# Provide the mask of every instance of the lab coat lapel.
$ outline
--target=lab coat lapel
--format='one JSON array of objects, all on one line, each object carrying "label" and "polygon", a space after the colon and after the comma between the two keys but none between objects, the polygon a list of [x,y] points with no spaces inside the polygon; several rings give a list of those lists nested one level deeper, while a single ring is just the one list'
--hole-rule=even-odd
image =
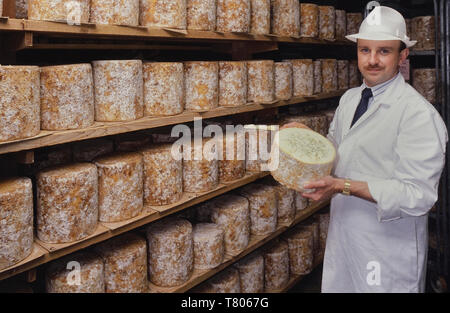
[{"label": "lab coat lapel", "polygon": [[406,83],[402,75],[400,73],[394,81],[381,96],[380,98],[372,102],[367,110],[358,120],[350,129],[350,127],[354,114],[361,98],[360,96],[356,105],[353,102],[352,114],[351,118],[346,121],[347,122],[346,129],[348,133],[344,135],[344,139],[347,134],[351,134],[355,132],[361,124],[362,124],[371,116],[376,112],[381,105],[386,105],[390,106],[396,102],[403,92]]}]

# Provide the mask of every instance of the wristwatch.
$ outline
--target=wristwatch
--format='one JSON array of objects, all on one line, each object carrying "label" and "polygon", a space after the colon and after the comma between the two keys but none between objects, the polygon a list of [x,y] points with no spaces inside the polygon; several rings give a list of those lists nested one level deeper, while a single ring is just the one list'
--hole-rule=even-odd
[{"label": "wristwatch", "polygon": [[344,183],[344,187],[342,191],[342,195],[343,194],[347,196],[350,196],[351,195],[350,191],[350,187],[351,187],[350,181],[349,179],[345,179]]}]

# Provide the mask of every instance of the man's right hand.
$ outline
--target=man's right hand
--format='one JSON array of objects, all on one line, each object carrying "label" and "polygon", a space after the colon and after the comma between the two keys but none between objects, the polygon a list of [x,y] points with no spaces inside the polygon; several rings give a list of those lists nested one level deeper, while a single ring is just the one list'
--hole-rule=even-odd
[{"label": "man's right hand", "polygon": [[292,122],[285,124],[280,127],[280,130],[287,128],[301,128],[310,129],[309,127],[304,124],[297,122]]}]

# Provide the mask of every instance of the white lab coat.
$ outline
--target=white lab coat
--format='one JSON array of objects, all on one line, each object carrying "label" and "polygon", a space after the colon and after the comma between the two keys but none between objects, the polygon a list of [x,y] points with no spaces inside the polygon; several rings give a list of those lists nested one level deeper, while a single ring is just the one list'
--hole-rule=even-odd
[{"label": "white lab coat", "polygon": [[424,292],[425,281],[428,239],[428,212],[437,200],[439,179],[443,169],[445,160],[445,147],[448,139],[446,126],[436,109],[398,75],[386,91],[371,103],[365,114],[350,128],[354,113],[361,98],[362,86],[348,90],[342,97],[329,131],[328,137],[336,144],[338,154],[334,170],[335,176],[368,183],[370,193],[377,203],[370,202],[357,197],[336,194],[331,201],[330,221],[323,269],[322,292]]}]

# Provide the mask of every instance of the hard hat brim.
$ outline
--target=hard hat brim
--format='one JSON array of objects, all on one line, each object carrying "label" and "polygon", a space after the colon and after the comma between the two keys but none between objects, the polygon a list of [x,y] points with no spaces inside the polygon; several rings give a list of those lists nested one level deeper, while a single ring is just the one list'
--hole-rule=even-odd
[{"label": "hard hat brim", "polygon": [[357,42],[357,39],[374,40],[398,40],[404,42],[407,47],[409,48],[413,46],[417,43],[417,41],[411,40],[402,39],[398,37],[388,34],[384,33],[380,33],[372,32],[367,34],[361,33],[349,35],[346,36],[347,39],[353,42]]}]

